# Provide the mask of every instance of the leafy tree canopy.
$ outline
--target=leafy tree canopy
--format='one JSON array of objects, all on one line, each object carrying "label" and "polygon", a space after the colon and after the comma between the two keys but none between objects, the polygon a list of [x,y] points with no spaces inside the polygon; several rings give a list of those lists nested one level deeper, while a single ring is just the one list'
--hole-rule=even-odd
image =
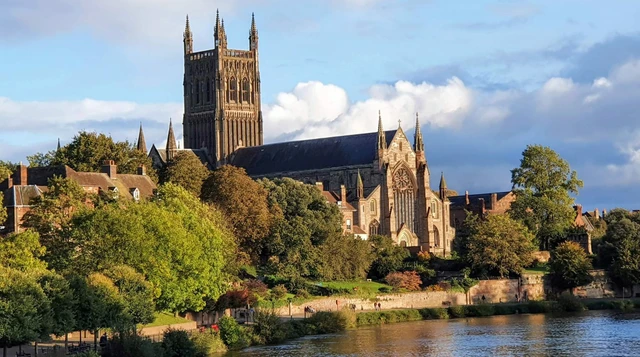
[{"label": "leafy tree canopy", "polygon": [[40,166],[67,165],[77,171],[94,172],[100,172],[104,160],[114,160],[118,167],[118,172],[128,174],[135,174],[139,165],[145,165],[147,169],[147,174],[155,181],[157,181],[157,175],[153,169],[151,160],[146,153],[138,150],[134,144],[127,141],[121,142],[115,142],[110,136],[100,133],[80,131],[73,139],[70,143],[62,147],[56,151],[51,151],[45,154],[39,153],[29,157],[30,166],[35,167]]},{"label": "leafy tree canopy", "polygon": [[15,170],[17,165],[13,163],[6,161],[4,161],[0,160],[0,182],[2,182],[10,176]]},{"label": "leafy tree canopy", "polygon": [[579,188],[583,187],[583,182],[578,179],[576,171],[571,170],[569,164],[550,148],[538,145],[530,145],[523,151],[520,166],[511,170],[513,189],[517,199],[512,204],[510,211],[512,217],[521,221],[536,235],[542,249],[552,249],[555,241],[563,237],[564,231],[572,226],[574,215],[572,206],[574,201],[570,194],[577,194]]},{"label": "leafy tree canopy", "polygon": [[209,175],[209,171],[202,163],[196,155],[189,151],[179,151],[172,159],[168,161],[166,165],[160,172],[160,183],[173,183],[181,186],[194,195],[199,196],[202,188],[203,182]]},{"label": "leafy tree canopy", "polygon": [[45,271],[47,267],[45,263],[39,259],[44,255],[46,249],[39,243],[39,235],[35,232],[29,230],[24,232],[11,234],[4,238],[0,239],[0,265],[9,268],[17,270],[24,273],[35,274],[39,274]]},{"label": "leafy tree canopy", "polygon": [[591,261],[586,253],[578,243],[568,241],[560,244],[555,249],[551,251],[551,259],[549,263],[550,271],[552,275],[552,281],[555,286],[561,289],[568,289],[587,284],[591,282],[592,278],[588,271],[593,268]]},{"label": "leafy tree canopy", "polygon": [[383,279],[390,273],[398,271],[402,268],[405,259],[409,258],[410,254],[408,250],[402,247],[395,245],[390,237],[377,235],[373,235],[369,237],[369,242],[372,247],[372,251],[374,258],[369,274],[370,277],[376,279]]},{"label": "leafy tree canopy", "polygon": [[507,215],[488,215],[485,220],[479,221],[468,240],[467,248],[468,252],[467,258],[474,270],[481,274],[496,273],[503,277],[511,273],[520,274],[533,260],[532,254],[535,250],[534,237],[523,224],[512,219]]},{"label": "leafy tree canopy", "polygon": [[238,241],[239,249],[247,255],[253,263],[258,263],[265,245],[265,240],[269,233],[273,222],[279,214],[279,207],[274,208],[267,202],[267,192],[263,186],[249,177],[242,168],[226,165],[214,170],[203,184],[202,191],[202,199],[206,202],[211,203],[222,212],[229,223]]},{"label": "leafy tree canopy", "polygon": [[612,210],[605,218],[607,225],[606,235],[602,239],[602,243],[599,248],[598,253],[600,261],[609,267],[609,271],[617,283],[626,287],[636,284],[640,284],[640,214],[631,212],[621,209]]}]

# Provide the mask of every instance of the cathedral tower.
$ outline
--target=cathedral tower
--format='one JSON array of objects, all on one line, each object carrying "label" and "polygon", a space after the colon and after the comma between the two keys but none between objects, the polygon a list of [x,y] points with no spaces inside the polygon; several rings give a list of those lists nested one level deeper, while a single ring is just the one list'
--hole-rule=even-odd
[{"label": "cathedral tower", "polygon": [[184,107],[183,130],[185,148],[197,149],[206,148],[210,157],[218,166],[226,163],[230,155],[239,147],[259,146],[263,144],[263,126],[260,96],[260,78],[258,56],[258,32],[253,14],[249,34],[249,50],[228,49],[224,21],[217,12],[214,33],[214,49],[193,53],[193,41],[188,17],[185,28],[184,37]]}]

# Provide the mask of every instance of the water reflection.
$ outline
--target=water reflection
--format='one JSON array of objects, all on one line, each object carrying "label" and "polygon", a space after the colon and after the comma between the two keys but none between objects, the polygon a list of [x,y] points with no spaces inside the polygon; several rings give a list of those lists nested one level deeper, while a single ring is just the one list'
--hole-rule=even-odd
[{"label": "water reflection", "polygon": [[621,356],[640,356],[640,313],[590,312],[589,313],[557,316],[549,315],[519,315],[461,319],[448,321],[440,320],[402,323],[348,331],[343,334],[305,337],[283,345],[251,348],[240,352],[229,353],[229,356],[417,356]]}]

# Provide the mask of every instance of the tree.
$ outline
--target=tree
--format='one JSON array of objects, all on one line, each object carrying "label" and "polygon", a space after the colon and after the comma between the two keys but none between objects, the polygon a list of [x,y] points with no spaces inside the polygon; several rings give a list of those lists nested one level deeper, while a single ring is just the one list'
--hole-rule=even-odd
[{"label": "tree", "polygon": [[369,242],[358,238],[352,235],[332,234],[319,248],[319,255],[320,265],[318,274],[320,279],[324,281],[343,280],[356,280],[365,279],[373,261],[374,256]]},{"label": "tree", "polygon": [[341,235],[342,231],[341,224],[342,216],[337,206],[328,204],[325,198],[315,186],[304,184],[289,178],[271,180],[263,179],[259,181],[268,192],[267,201],[274,212],[281,209],[282,215],[277,214],[265,243],[264,253],[266,258],[265,271],[272,274],[280,275],[284,277],[300,277],[319,278],[321,266],[319,247],[333,235]]},{"label": "tree", "polygon": [[512,204],[509,212],[513,218],[521,221],[535,234],[542,249],[549,250],[564,236],[564,231],[572,226],[574,218],[574,212],[572,206],[574,201],[570,194],[577,194],[579,188],[583,187],[583,182],[578,179],[576,171],[571,170],[569,164],[550,148],[538,145],[530,145],[523,151],[520,166],[511,170],[513,189],[517,199]]},{"label": "tree", "polygon": [[49,271],[38,277],[38,282],[49,301],[51,312],[51,326],[48,327],[47,331],[42,331],[47,334],[51,333],[57,336],[65,336],[65,348],[67,344],[67,334],[73,331],[76,324],[75,315],[75,303],[73,293],[68,281],[64,277]]},{"label": "tree", "polygon": [[510,273],[520,274],[526,266],[532,263],[533,259],[532,254],[535,250],[534,237],[523,224],[512,219],[507,215],[489,215],[486,219],[480,222],[475,230],[473,235],[469,237],[467,248],[468,252],[467,258],[474,270],[479,273],[498,273],[502,278]]},{"label": "tree", "polygon": [[396,289],[406,289],[411,291],[415,291],[420,290],[420,286],[422,282],[420,277],[416,271],[407,271],[403,272],[394,272],[390,273],[385,277],[385,281]]},{"label": "tree", "polygon": [[7,348],[38,340],[48,334],[47,327],[51,325],[51,313],[49,301],[35,278],[16,270],[0,266],[0,345],[3,349],[3,355],[7,357]]},{"label": "tree", "polygon": [[578,243],[568,241],[560,244],[555,249],[551,251],[551,258],[549,264],[553,285],[561,289],[568,289],[587,284],[591,282],[592,278],[588,271],[593,268],[591,262],[587,254]]},{"label": "tree", "polygon": [[636,284],[640,284],[640,214],[630,212],[620,209],[614,209],[605,218],[607,222],[607,230],[606,234],[602,239],[602,243],[598,251],[599,259],[602,264],[609,267],[609,271],[616,283],[624,287],[632,286]]},{"label": "tree", "polygon": [[4,161],[0,160],[0,182],[2,182],[9,177],[10,177],[15,170],[17,165],[13,163],[6,161]]},{"label": "tree", "polygon": [[151,160],[146,153],[137,150],[136,146],[128,141],[120,142],[116,142],[110,137],[104,134],[92,132],[80,131],[73,139],[70,143],[55,151],[51,151],[45,154],[38,153],[28,158],[32,167],[40,166],[67,165],[77,171],[92,172],[100,172],[102,165],[105,160],[114,160],[118,167],[118,172],[126,174],[135,174],[140,165],[145,165],[147,169],[147,174],[155,181],[157,181],[157,175],[153,169]]},{"label": "tree", "polygon": [[35,232],[29,230],[24,232],[11,234],[4,238],[0,239],[0,266],[13,269],[25,273],[37,275],[47,270],[47,264],[39,259],[45,254],[45,248],[39,243],[39,235]]},{"label": "tree", "polygon": [[177,312],[188,310],[199,311],[204,307],[207,299],[215,299],[226,290],[226,283],[233,273],[235,249],[233,236],[223,228],[222,219],[219,214],[183,188],[172,184],[166,184],[159,189],[156,198],[149,202],[124,202],[119,205],[106,205],[100,208],[79,213],[73,219],[73,239],[82,253],[74,259],[73,264],[75,271],[104,271],[119,265],[128,265],[146,276],[156,291],[156,303],[159,309]]},{"label": "tree", "polygon": [[119,294],[122,298],[123,306],[122,316],[120,320],[120,331],[136,331],[136,324],[147,324],[153,322],[155,307],[153,289],[152,285],[146,281],[145,277],[130,267],[125,265],[118,265],[107,270],[103,273],[112,280]]},{"label": "tree", "polygon": [[369,276],[374,279],[383,279],[390,273],[398,271],[401,269],[405,260],[410,257],[410,253],[406,248],[395,245],[390,237],[375,235],[369,236],[369,241],[372,246],[372,251],[374,256],[374,260],[369,272]]},{"label": "tree", "polygon": [[49,267],[57,271],[65,271],[70,262],[77,253],[77,242],[71,239],[70,234],[72,227],[71,220],[76,213],[88,209],[86,203],[89,197],[81,186],[71,179],[55,177],[49,181],[48,190],[34,199],[32,208],[24,217],[23,227],[31,229],[38,233],[42,244],[48,250],[43,259],[49,264]]},{"label": "tree", "polygon": [[0,191],[0,226],[4,226],[5,223],[8,217],[6,208],[4,205],[4,196],[2,191]]},{"label": "tree", "polygon": [[171,159],[167,163],[160,173],[160,182],[165,183],[170,182],[181,186],[196,196],[200,196],[203,182],[209,175],[209,170],[205,167],[197,156],[192,151],[180,151]]},{"label": "tree", "polygon": [[468,243],[469,239],[475,232],[480,221],[479,216],[472,212],[465,210],[466,216],[460,228],[456,229],[455,236],[453,243],[453,249],[458,255],[462,260],[467,260],[468,250]]},{"label": "tree", "polygon": [[265,239],[269,234],[276,213],[272,212],[267,199],[267,192],[263,186],[249,177],[242,168],[226,165],[213,171],[203,184],[201,197],[204,201],[212,204],[221,211],[228,220],[235,236],[238,240],[239,249],[248,255],[251,261],[258,263],[265,244]]}]

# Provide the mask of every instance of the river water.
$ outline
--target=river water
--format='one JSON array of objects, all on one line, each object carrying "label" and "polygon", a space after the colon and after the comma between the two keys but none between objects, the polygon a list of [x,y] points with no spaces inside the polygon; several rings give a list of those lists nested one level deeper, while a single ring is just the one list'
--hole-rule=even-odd
[{"label": "river water", "polygon": [[400,323],[350,330],[340,334],[311,336],[293,340],[281,345],[250,348],[239,352],[229,353],[230,356],[396,356],[602,356],[640,356],[640,313],[625,313],[610,311],[602,311],[559,316],[555,315],[516,315],[448,320],[436,320]]}]

